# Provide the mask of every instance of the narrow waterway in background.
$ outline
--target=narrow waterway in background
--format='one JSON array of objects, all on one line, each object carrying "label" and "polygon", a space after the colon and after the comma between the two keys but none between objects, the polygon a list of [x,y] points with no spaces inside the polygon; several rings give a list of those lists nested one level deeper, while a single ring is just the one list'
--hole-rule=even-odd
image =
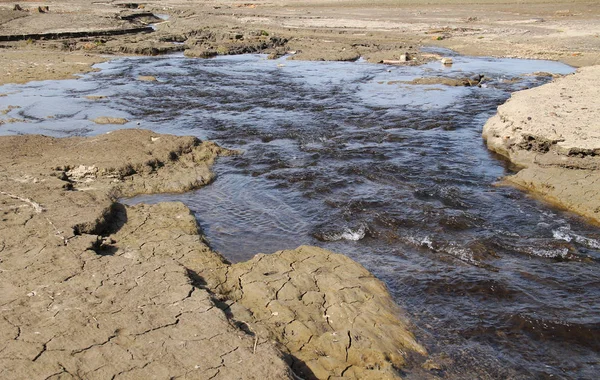
[{"label": "narrow waterway in background", "polygon": [[[259,252],[267,253],[304,244],[317,245],[352,257],[384,281],[414,323],[416,335],[442,366],[430,375],[451,379],[480,378],[534,378],[595,379],[600,361],[600,229],[589,225],[576,216],[552,208],[513,188],[494,186],[499,178],[510,173],[510,166],[487,150],[480,135],[483,124],[514,91],[546,83],[550,78],[535,72],[571,73],[571,67],[546,61],[454,57],[454,66],[444,68],[437,62],[418,67],[394,67],[364,63],[306,62],[266,60],[264,56],[250,55],[198,60],[177,57],[119,59],[98,66],[103,70],[74,81],[52,81],[0,87],[0,109],[20,105],[0,117],[24,120],[0,126],[0,134],[39,133],[56,136],[92,135],[123,127],[94,125],[90,120],[100,116],[125,117],[132,121],[124,126],[213,140],[225,147],[243,151],[239,156],[220,158],[214,169],[218,177],[211,186],[185,194],[136,197],[128,203],[181,200],[193,210],[212,247],[232,261],[246,260]],[[470,77],[479,73],[490,79],[481,87],[455,87],[401,83],[420,77]],[[156,83],[136,80],[139,75],[156,75]],[[87,100],[88,95],[106,96],[100,100]],[[410,367],[403,376],[411,379]]]}]

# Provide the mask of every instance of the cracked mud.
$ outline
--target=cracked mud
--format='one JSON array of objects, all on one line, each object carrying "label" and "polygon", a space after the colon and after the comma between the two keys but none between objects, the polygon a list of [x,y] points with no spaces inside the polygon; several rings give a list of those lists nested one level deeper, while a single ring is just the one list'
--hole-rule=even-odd
[{"label": "cracked mud", "polygon": [[35,135],[0,137],[0,288],[0,375],[4,378],[42,379],[75,378],[97,379],[182,378],[215,379],[272,379],[293,378],[292,370],[306,378],[394,378],[409,354],[426,355],[425,350],[415,341],[383,284],[358,264],[341,255],[310,247],[258,257],[247,263],[230,265],[204,243],[192,213],[180,202],[128,207],[115,202],[116,197],[162,191],[181,192],[201,186],[212,180],[210,167],[217,156],[231,152],[194,138],[162,135],[143,130],[121,130],[97,137],[58,139]]}]

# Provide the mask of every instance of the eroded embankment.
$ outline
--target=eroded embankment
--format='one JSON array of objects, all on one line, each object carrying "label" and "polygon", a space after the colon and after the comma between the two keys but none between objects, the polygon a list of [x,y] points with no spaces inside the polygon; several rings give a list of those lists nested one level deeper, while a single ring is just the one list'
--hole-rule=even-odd
[{"label": "eroded embankment", "polygon": [[58,139],[35,135],[0,137],[0,306],[0,374],[5,378],[44,379],[56,377],[96,379],[113,378],[249,378],[272,379],[292,378],[290,367],[303,378],[394,378],[409,354],[426,354],[413,337],[382,283],[358,264],[343,256],[309,246],[256,258],[249,262],[231,265],[205,245],[193,216],[181,202],[128,207],[115,202],[116,197],[155,192],[180,192],[196,188],[213,180],[210,167],[217,156],[228,152],[211,143],[192,138],[161,135],[146,130],[121,130],[97,137]]},{"label": "eroded embankment", "polygon": [[600,222],[600,89],[597,85],[600,81],[600,65],[580,69],[574,74],[540,87],[515,93],[507,103],[499,107],[497,115],[488,120],[483,130],[483,136],[490,149],[508,158],[514,163],[524,168],[507,180],[567,209],[574,211],[598,223]]}]

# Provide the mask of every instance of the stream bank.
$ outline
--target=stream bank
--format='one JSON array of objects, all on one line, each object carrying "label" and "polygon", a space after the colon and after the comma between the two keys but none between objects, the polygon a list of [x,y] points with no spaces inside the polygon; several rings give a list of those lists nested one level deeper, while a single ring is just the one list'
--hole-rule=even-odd
[{"label": "stream bank", "polygon": [[[27,40],[0,42],[0,63],[5,70],[0,75],[0,83],[21,83],[33,80],[69,78],[74,74],[89,71],[92,64],[108,59],[103,54],[117,55],[132,54],[154,55],[186,50],[196,56],[257,52],[272,54],[276,57],[290,50],[297,53],[294,59],[311,60],[354,60],[361,56],[370,62],[400,61],[407,52],[417,63],[430,58],[421,56],[419,48],[423,46],[439,46],[470,55],[557,60],[578,67],[600,64],[600,55],[597,49],[600,11],[594,2],[579,0],[537,3],[508,0],[500,3],[474,0],[434,1],[424,5],[414,0],[404,0],[395,2],[358,0],[332,3],[325,1],[300,2],[289,0],[275,4],[261,3],[234,4],[228,1],[199,2],[188,4],[173,0],[142,3],[116,3],[78,0],[53,2],[48,9],[28,4],[0,3],[0,34],[6,41],[29,34]],[[128,30],[140,33],[118,36]],[[33,37],[58,38],[37,40]],[[149,32],[148,25],[155,27]]]},{"label": "stream bank", "polygon": [[0,323],[0,374],[5,378],[42,379],[57,377],[96,379],[135,379],[143,377],[174,377],[229,379],[233,377],[271,379],[295,378],[290,369],[305,379],[331,377],[393,379],[408,358],[427,354],[408,330],[408,326],[383,284],[361,266],[347,257],[309,246],[254,260],[251,264],[232,266],[206,246],[191,211],[180,203],[128,206],[115,202],[116,197],[147,193],[188,191],[210,183],[212,176],[210,169],[216,157],[230,152],[192,137],[176,137],[143,130],[122,130],[95,137],[58,139],[37,135],[0,137],[0,277],[2,316]]},{"label": "stream bank", "polygon": [[498,108],[498,113],[487,122],[483,129],[483,135],[490,149],[506,157],[517,166],[524,167],[516,174],[506,178],[507,182],[516,185],[564,208],[578,213],[600,225],[600,91],[596,85],[600,79],[600,65],[580,69],[574,74],[556,80],[552,83],[537,88],[515,93],[507,102]]}]

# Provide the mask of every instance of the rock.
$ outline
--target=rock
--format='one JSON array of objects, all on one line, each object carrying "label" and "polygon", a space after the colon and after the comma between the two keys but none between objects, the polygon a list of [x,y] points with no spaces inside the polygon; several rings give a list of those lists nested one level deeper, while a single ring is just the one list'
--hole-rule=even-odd
[{"label": "rock", "polygon": [[382,63],[385,64],[400,64],[406,62],[405,60],[383,60]]},{"label": "rock", "polygon": [[467,79],[469,84],[469,86],[477,86],[481,83],[485,76],[482,74],[477,74]]},{"label": "rock", "polygon": [[19,4],[15,4],[13,8],[14,11],[23,11],[23,9]]},{"label": "rock", "polygon": [[0,119],[0,125],[12,123],[22,122],[26,122],[27,121],[23,119],[13,118],[9,118],[7,119]]},{"label": "rock", "polygon": [[142,76],[138,76],[138,80],[143,81],[147,81],[152,82],[157,81],[157,78],[154,76],[148,76],[140,75]]},{"label": "rock", "polygon": [[353,46],[343,43],[339,43],[327,40],[318,43],[313,42],[312,40],[308,46],[300,42],[295,42],[294,49],[298,53],[288,58],[291,60],[324,61],[347,61],[352,62],[358,60],[362,55]]},{"label": "rock", "polygon": [[102,100],[107,99],[107,97],[103,95],[88,95],[84,98],[91,100]]},{"label": "rock", "polygon": [[441,59],[441,63],[444,65],[452,65],[453,63],[453,62],[452,58],[448,57],[445,57]]},{"label": "rock", "polygon": [[38,6],[37,11],[38,9],[38,13],[48,13],[49,11],[49,7],[47,6]]},{"label": "rock", "polygon": [[97,124],[114,124],[121,125],[125,124],[129,122],[129,120],[122,118],[112,117],[102,116],[97,118],[96,118],[92,121]]},{"label": "rock", "polygon": [[281,49],[276,49],[268,55],[267,59],[272,60],[280,58],[286,54],[288,54],[285,50]]},{"label": "rock", "polygon": [[106,54],[134,54],[150,56],[154,56],[173,53],[180,52],[185,50],[185,46],[180,44],[174,44],[170,42],[152,41],[147,41],[138,37],[139,41],[131,41],[109,40],[104,44],[99,45],[94,48],[95,52]]},{"label": "rock", "polygon": [[70,170],[65,173],[68,180],[75,182],[91,182],[95,180],[98,174],[98,168],[95,166],[91,166],[79,165],[79,166]]},{"label": "rock", "polygon": [[18,109],[22,107],[18,106],[8,105],[6,109],[0,110],[0,114],[6,115],[7,114],[11,111],[15,109]]},{"label": "rock", "polygon": [[600,99],[600,88],[589,84],[600,82],[600,65],[579,69],[576,74],[557,79],[551,83],[532,89],[514,93],[506,103],[498,108],[498,113],[487,121],[483,129],[483,136],[487,143],[489,149],[505,156],[517,165],[524,168],[515,175],[505,178],[508,182],[530,191],[561,207],[574,211],[596,222],[600,222],[600,198],[597,191],[591,190],[600,188],[600,110],[597,99]]},{"label": "rock", "polygon": [[410,61],[410,57],[408,53],[406,53],[401,55],[400,55],[399,59],[395,60],[391,60],[387,59],[382,60],[381,63],[386,64],[401,64]]},{"label": "rock", "polygon": [[441,77],[425,77],[423,78],[417,78],[413,80],[409,81],[396,81],[397,83],[401,83],[417,85],[436,85],[440,84],[448,86],[468,86],[477,85],[472,82],[470,78],[463,78]]},{"label": "rock", "polygon": [[[292,375],[280,352],[270,341],[259,340],[234,327],[213,300],[213,295],[197,283],[191,268],[197,265],[207,269],[227,265],[220,256],[210,251],[199,236],[195,218],[182,203],[171,203],[149,206],[126,207],[114,202],[116,196],[163,190],[188,190],[187,180],[177,174],[188,172],[188,177],[210,176],[209,166],[220,151],[214,144],[201,142],[193,137],[161,136],[144,130],[123,130],[90,138],[57,139],[43,136],[9,136],[0,138],[0,257],[2,268],[0,302],[3,306],[0,322],[0,377],[36,379],[59,377],[99,379],[121,376],[131,379],[185,377],[201,378],[290,379]],[[83,191],[66,190],[63,184],[94,176],[94,188]],[[136,171],[125,178],[126,185],[115,174],[128,166]],[[144,174],[150,157],[160,160],[162,164]]]}]

